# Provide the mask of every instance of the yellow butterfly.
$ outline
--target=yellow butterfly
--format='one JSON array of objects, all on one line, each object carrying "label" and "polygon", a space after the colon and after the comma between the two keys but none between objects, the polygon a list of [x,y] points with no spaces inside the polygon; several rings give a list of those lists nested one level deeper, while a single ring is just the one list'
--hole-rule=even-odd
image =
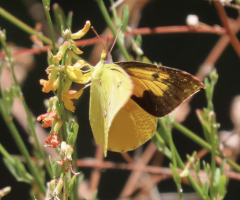
[{"label": "yellow butterfly", "polygon": [[105,50],[103,50],[100,61],[96,66],[93,72],[91,80],[90,99],[90,122],[96,143],[103,146],[104,154],[106,156],[108,150],[119,152],[123,152],[133,150],[147,141],[154,135],[157,125],[157,118],[162,117],[170,113],[186,99],[203,88],[205,88],[204,84],[195,77],[188,73],[180,70],[147,63],[137,62],[123,62],[113,63],[111,55]]}]

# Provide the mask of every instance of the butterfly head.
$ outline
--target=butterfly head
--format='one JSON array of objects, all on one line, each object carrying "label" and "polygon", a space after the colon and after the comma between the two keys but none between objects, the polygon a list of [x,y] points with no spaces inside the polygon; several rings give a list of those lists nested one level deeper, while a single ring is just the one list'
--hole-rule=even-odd
[{"label": "butterfly head", "polygon": [[106,50],[104,49],[101,54],[101,61],[102,59],[104,64],[109,64],[113,63],[111,54]]}]

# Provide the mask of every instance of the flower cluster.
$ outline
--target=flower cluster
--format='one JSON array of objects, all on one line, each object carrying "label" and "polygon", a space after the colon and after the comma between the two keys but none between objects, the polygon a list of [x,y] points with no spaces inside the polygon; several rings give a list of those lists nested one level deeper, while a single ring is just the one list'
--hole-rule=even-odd
[{"label": "flower cluster", "polygon": [[[63,32],[63,36],[66,40],[60,47],[58,52],[54,56],[50,53],[48,57],[49,67],[45,70],[48,75],[48,80],[40,79],[40,84],[43,86],[42,91],[46,93],[52,91],[57,95],[49,99],[49,107],[47,113],[40,115],[37,119],[37,121],[42,121],[42,126],[46,128],[51,126],[51,132],[50,136],[46,139],[46,146],[49,147],[55,148],[59,146],[60,142],[58,138],[58,133],[63,123],[62,117],[63,109],[64,111],[62,104],[68,110],[75,112],[75,107],[73,104],[72,99],[78,99],[81,95],[83,91],[81,89],[80,91],[70,90],[72,83],[75,82],[81,84],[87,84],[91,79],[92,67],[87,64],[82,60],[78,60],[75,64],[72,65],[72,56],[76,54],[82,54],[83,52],[77,47],[76,42],[72,39],[79,39],[85,35],[89,29],[91,24],[87,20],[85,27],[81,30],[76,33],[71,34],[70,28]],[[84,72],[83,67],[88,68]],[[69,160],[69,155],[67,157]]]}]

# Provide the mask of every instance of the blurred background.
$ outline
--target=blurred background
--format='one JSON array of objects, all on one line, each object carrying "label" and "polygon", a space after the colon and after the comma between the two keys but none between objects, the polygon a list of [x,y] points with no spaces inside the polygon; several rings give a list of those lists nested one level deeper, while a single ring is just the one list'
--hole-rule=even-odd
[{"label": "blurred background", "polygon": [[[143,42],[142,47],[144,54],[153,62],[160,62],[165,66],[177,68],[195,74],[203,63],[221,36],[215,34],[193,33],[178,33],[176,34],[155,34],[142,36]],[[198,16],[200,21],[211,26],[216,25],[222,25],[215,6],[207,1],[199,0],[180,0],[176,1],[162,0],[147,0],[141,1],[142,7],[139,11],[139,21],[138,27],[150,27],[186,25],[186,18],[190,13]],[[215,90],[213,101],[215,110],[217,115],[217,120],[221,125],[220,130],[226,130],[230,131],[234,129],[234,125],[231,120],[230,115],[230,109],[232,100],[240,91],[240,63],[239,58],[230,44],[229,44],[215,64],[219,77]],[[42,93],[39,80],[48,78],[44,70],[47,68],[47,52],[37,54],[29,55],[25,58],[28,62],[22,66],[26,70],[27,76],[23,78],[22,84],[23,94],[30,109],[34,116],[38,116],[46,111],[43,101],[53,95]],[[57,0],[51,0],[51,5],[58,3],[67,15],[68,11],[73,11],[73,17],[72,32],[76,32],[82,28],[87,20],[91,20],[90,21],[100,35],[106,28],[106,24],[98,7],[97,3],[93,0],[73,0],[69,1]],[[0,6],[33,28],[38,21],[43,24],[42,33],[49,37],[48,26],[46,23],[45,14],[40,0],[0,0]],[[94,157],[96,148],[91,131],[88,115],[89,103],[89,88],[84,91],[82,96],[76,103],[76,113],[80,127],[80,131],[77,141],[79,158]],[[116,199],[120,193],[125,183],[130,172],[122,170],[103,170],[98,189],[98,195],[99,199]],[[30,199],[29,192],[30,186],[25,183],[17,182],[7,169],[3,163],[0,154],[0,188],[7,186],[12,186],[12,191],[3,200],[16,199],[22,200]],[[0,25],[1,29],[6,29],[7,41],[12,43],[18,47],[31,48],[33,44],[29,37],[29,35],[0,16]],[[191,130],[203,137],[201,126],[195,114],[196,109],[206,106],[206,100],[204,91],[203,90],[196,94],[191,102],[191,112],[187,117],[183,124]],[[198,151],[202,148],[197,145],[176,130],[173,130],[174,141],[179,152],[184,161],[187,154],[191,154],[194,150]],[[0,142],[10,153],[16,155],[20,154],[1,116],[0,117]],[[235,180],[230,180],[227,188],[228,192],[225,199],[238,199],[240,195],[240,182]],[[100,53],[98,56],[91,54],[93,50],[93,46],[86,46],[83,48],[79,47],[85,52],[81,56],[94,66],[100,58]],[[159,193],[176,192],[176,187],[171,178],[158,184]],[[117,162],[125,162],[120,153],[109,152],[106,160]],[[20,131],[25,143],[31,152],[31,146],[28,141],[28,136],[19,123],[15,121]],[[234,19],[238,18],[238,12],[230,8],[226,8],[228,16]],[[85,178],[89,179],[92,169],[90,168],[81,168],[80,170],[85,174]],[[183,192],[194,192],[191,187],[183,184]],[[96,37],[94,32],[90,31],[83,39]],[[169,167],[169,160],[164,158],[161,166]],[[113,51],[113,59],[118,57],[118,51]],[[205,155],[204,160],[210,162],[210,157]],[[106,7],[110,7],[109,1],[105,1]],[[56,35],[58,38],[59,34],[56,30]],[[19,55],[20,63],[23,62]],[[132,151],[129,155],[133,155]]]}]

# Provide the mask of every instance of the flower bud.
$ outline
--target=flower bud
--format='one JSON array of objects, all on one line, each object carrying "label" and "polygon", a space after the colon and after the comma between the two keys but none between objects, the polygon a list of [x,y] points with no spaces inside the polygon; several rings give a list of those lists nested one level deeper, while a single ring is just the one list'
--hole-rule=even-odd
[{"label": "flower bud", "polygon": [[53,61],[51,62],[55,63],[59,62],[63,57],[68,47],[69,43],[68,41],[65,41],[60,47],[58,52],[57,55],[53,56]]},{"label": "flower bud", "polygon": [[55,124],[53,129],[54,133],[58,133],[61,127],[62,127],[63,121],[62,119],[58,119],[57,123]]},{"label": "flower bud", "polygon": [[199,20],[197,15],[188,15],[186,20],[186,24],[190,27],[193,28],[197,28],[199,24]]},{"label": "flower bud", "polygon": [[54,195],[58,196],[60,193],[63,187],[64,181],[62,179],[58,179],[58,182],[56,187],[53,193]]},{"label": "flower bud", "polygon": [[82,51],[77,47],[75,42],[73,41],[71,41],[72,45],[71,44],[72,49],[75,54],[81,54],[84,52]]},{"label": "flower bud", "polygon": [[53,194],[54,190],[55,190],[56,186],[57,179],[54,179],[50,181],[49,186],[50,193]]},{"label": "flower bud", "polygon": [[0,30],[0,37],[3,38],[1,39],[5,41],[6,39],[6,35],[4,31]]},{"label": "flower bud", "polygon": [[89,30],[91,25],[90,21],[86,21],[86,23],[83,29],[79,31],[76,33],[71,34],[71,39],[79,39],[85,35],[88,31]]},{"label": "flower bud", "polygon": [[10,194],[11,188],[9,185],[8,187],[6,187],[0,190],[0,200],[2,196],[3,197],[7,195],[9,192]]},{"label": "flower bud", "polygon": [[66,156],[68,160],[72,160],[72,155],[74,151],[72,147],[69,145],[67,145],[67,147]]}]

